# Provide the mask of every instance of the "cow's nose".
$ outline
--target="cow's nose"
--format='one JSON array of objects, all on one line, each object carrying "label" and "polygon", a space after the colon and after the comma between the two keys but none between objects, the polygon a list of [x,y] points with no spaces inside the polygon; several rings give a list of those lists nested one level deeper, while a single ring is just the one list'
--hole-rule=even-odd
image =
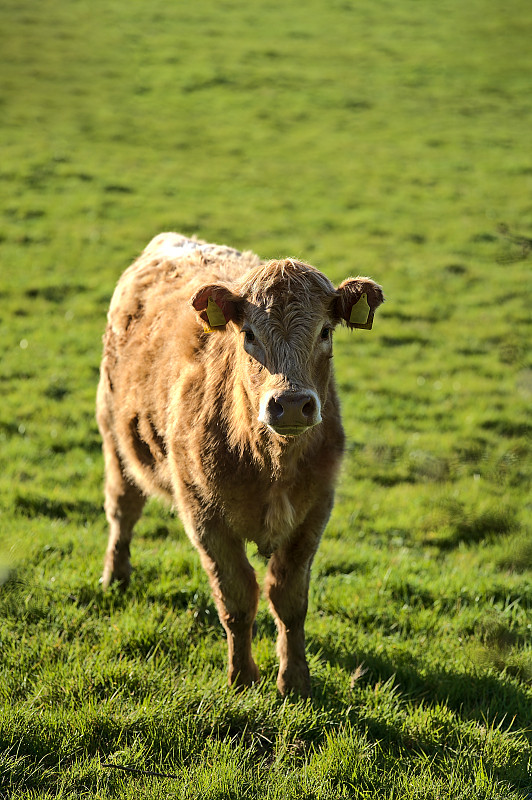
[{"label": "cow's nose", "polygon": [[270,419],[270,425],[276,429],[289,428],[305,428],[314,425],[318,421],[317,416],[317,401],[314,395],[309,393],[297,393],[287,392],[271,397],[266,408]]}]

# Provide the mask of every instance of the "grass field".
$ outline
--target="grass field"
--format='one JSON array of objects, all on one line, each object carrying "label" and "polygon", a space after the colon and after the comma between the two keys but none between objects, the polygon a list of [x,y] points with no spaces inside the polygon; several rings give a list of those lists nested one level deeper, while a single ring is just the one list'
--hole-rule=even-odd
[{"label": "grass field", "polygon": [[[438,4],[407,0],[335,0],[173,3],[135,0],[4,0],[0,7],[1,49],[0,386],[0,798],[231,798],[438,800],[523,800],[532,798],[532,628],[530,239],[532,235],[532,6],[524,0],[442,0]],[[260,604],[254,649],[264,681],[241,695],[225,687],[225,642],[199,561],[172,512],[151,502],[134,538],[134,578],[125,596],[97,586],[107,537],[102,504],[103,465],[93,406],[107,306],[117,277],[154,234],[172,229],[273,257],[291,255],[312,262],[337,282],[350,274],[369,274],[383,285],[387,298],[371,332],[337,332],[335,363],[349,445],[336,505],[314,565],[307,629],[314,698],[308,701],[281,700],[276,693],[275,630],[264,601]],[[261,575],[265,565],[249,552]]]}]

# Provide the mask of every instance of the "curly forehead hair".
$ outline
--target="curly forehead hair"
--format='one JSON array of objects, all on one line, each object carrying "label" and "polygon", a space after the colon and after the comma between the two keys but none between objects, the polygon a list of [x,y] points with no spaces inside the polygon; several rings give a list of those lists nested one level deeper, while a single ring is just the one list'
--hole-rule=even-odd
[{"label": "curly forehead hair", "polygon": [[260,303],[266,301],[273,295],[296,295],[301,301],[310,300],[317,292],[328,298],[333,298],[336,292],[335,288],[328,278],[315,268],[305,263],[292,259],[284,259],[282,260],[273,260],[258,266],[246,274],[238,287],[239,293],[248,298],[251,303]]}]

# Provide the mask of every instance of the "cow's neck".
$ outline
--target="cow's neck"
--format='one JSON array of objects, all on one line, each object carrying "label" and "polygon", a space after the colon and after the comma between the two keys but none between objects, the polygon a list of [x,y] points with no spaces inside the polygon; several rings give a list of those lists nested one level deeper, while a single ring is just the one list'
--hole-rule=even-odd
[{"label": "cow's neck", "polygon": [[272,482],[293,483],[297,476],[301,462],[306,456],[313,443],[315,432],[309,431],[296,437],[281,437],[269,431],[264,435]]}]

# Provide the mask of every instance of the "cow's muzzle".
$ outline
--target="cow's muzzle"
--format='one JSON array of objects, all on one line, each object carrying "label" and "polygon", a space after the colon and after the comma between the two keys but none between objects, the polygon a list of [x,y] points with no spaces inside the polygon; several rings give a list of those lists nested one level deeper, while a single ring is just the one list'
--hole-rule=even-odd
[{"label": "cow's muzzle", "polygon": [[318,396],[311,389],[303,392],[270,392],[263,397],[260,407],[259,420],[264,423],[279,435],[288,436],[296,436],[321,422],[321,408]]}]

